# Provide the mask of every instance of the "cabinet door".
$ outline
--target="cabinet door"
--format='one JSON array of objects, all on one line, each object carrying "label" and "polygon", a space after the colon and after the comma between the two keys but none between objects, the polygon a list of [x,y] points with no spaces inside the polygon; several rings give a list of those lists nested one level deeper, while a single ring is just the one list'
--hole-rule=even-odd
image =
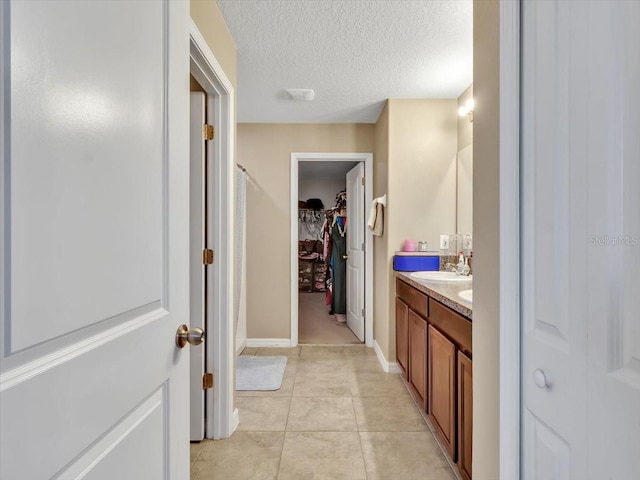
[{"label": "cabinet door", "polygon": [[409,332],[408,319],[409,308],[405,303],[398,298],[396,298],[396,307],[395,311],[396,327],[396,358],[399,366],[400,366],[404,378],[408,379]]},{"label": "cabinet door", "polygon": [[410,309],[408,310],[409,327],[409,380],[415,391],[423,402],[423,409],[426,409],[427,403],[427,380],[426,376],[427,372],[426,364],[427,360],[427,324],[425,320]]},{"label": "cabinet door", "polygon": [[455,439],[456,433],[456,368],[457,362],[455,345],[430,324],[429,326],[429,343],[428,347],[429,357],[429,387],[428,391],[429,405],[429,412],[432,419],[445,444],[452,459],[456,461]]},{"label": "cabinet door", "polygon": [[472,361],[465,355],[461,352],[458,352],[457,382],[458,386],[458,466],[462,477],[466,480],[471,480],[472,452],[472,382]]}]

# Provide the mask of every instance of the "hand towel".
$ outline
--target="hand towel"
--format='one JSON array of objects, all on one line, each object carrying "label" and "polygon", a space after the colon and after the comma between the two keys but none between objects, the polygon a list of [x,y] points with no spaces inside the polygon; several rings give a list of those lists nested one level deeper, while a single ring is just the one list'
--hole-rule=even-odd
[{"label": "hand towel", "polygon": [[368,224],[369,229],[372,230],[373,236],[380,236],[383,234],[384,218],[384,207],[382,203],[380,203],[382,196],[373,200],[369,217]]}]

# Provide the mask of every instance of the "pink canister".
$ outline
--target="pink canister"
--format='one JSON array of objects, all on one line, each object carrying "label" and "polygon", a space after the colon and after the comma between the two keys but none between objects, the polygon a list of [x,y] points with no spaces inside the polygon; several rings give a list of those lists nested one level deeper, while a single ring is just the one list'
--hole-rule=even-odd
[{"label": "pink canister", "polygon": [[416,241],[406,239],[403,243],[403,251],[408,252],[415,252],[416,250]]}]

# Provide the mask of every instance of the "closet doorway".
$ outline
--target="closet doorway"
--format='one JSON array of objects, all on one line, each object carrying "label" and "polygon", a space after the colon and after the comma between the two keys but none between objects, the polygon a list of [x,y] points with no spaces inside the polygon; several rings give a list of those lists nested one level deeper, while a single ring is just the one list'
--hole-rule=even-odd
[{"label": "closet doorway", "polygon": [[371,177],[372,153],[331,154],[313,153],[292,153],[291,159],[291,344],[332,344],[339,345],[365,343],[370,347],[373,339],[372,310],[372,236],[366,227],[367,207],[372,197]]}]

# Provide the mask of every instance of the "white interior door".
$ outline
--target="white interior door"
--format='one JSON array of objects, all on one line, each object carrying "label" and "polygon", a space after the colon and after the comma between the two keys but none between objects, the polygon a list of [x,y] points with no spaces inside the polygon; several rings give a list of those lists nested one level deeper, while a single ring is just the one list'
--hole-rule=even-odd
[{"label": "white interior door", "polygon": [[523,2],[522,19],[522,203],[523,407],[522,469],[524,480],[596,479],[625,480],[638,477],[640,470],[640,276],[640,113],[640,56],[636,47],[640,42],[640,2],[581,1],[577,2],[531,2]]},{"label": "white interior door", "polygon": [[364,204],[364,177],[365,169],[362,161],[347,173],[347,256],[347,324],[360,341],[364,341],[364,328],[365,318],[364,314],[365,280],[365,263],[364,240],[365,229]]},{"label": "white interior door", "polygon": [[0,477],[4,480],[61,478],[124,479],[159,478],[181,480],[189,477],[188,422],[188,350],[178,350],[174,340],[178,324],[188,323],[188,250],[189,184],[188,171],[189,7],[187,2],[86,2],[14,1],[0,3],[2,33],[1,126],[1,258]]},{"label": "white interior door", "polygon": [[[205,246],[205,143],[203,133],[203,127],[206,122],[205,113],[205,94],[200,92],[191,92],[190,97],[190,231],[190,327],[205,329],[205,267],[203,263],[203,250]],[[205,369],[204,358],[204,348],[191,348],[190,354],[190,441],[199,441],[204,439],[204,433],[205,397],[202,380]]]}]

